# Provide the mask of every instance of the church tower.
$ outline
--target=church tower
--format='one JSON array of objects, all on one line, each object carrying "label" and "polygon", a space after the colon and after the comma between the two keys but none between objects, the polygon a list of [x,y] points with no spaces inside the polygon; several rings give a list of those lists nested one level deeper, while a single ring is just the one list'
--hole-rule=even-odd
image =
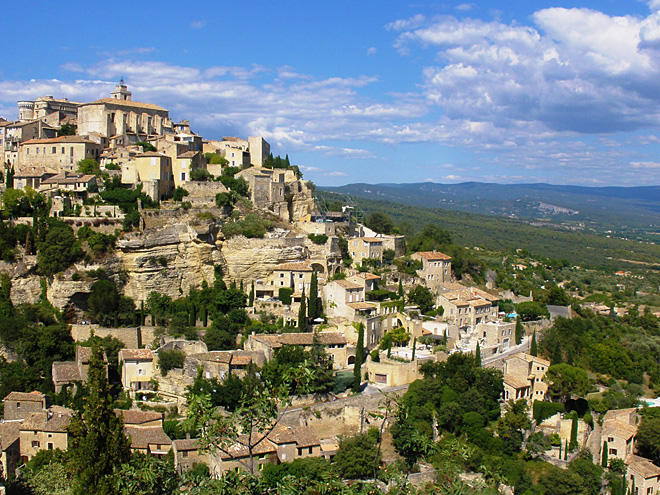
[{"label": "church tower", "polygon": [[132,93],[127,90],[127,86],[124,84],[124,80],[122,76],[119,83],[116,87],[115,91],[112,92],[111,95],[112,98],[122,100],[131,101],[132,97]]}]

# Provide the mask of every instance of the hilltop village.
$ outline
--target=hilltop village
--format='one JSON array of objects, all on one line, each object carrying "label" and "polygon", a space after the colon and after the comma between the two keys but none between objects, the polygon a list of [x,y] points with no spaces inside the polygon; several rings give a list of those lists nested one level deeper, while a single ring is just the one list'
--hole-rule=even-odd
[{"label": "hilltop village", "polygon": [[[0,426],[1,463],[5,480],[20,479],[33,463],[55,451],[80,450],[84,403],[106,386],[114,402],[106,405],[132,453],[168,462],[179,475],[194,472],[218,480],[236,472],[272,479],[295,460],[323,459],[345,479],[376,479],[376,466],[400,466],[407,484],[438,483],[439,468],[431,458],[454,448],[451,438],[467,438],[484,450],[528,451],[565,474],[591,454],[592,463],[611,474],[605,488],[612,493],[657,493],[660,488],[660,466],[635,444],[641,417],[636,404],[588,411],[589,378],[574,363],[573,349],[552,346],[554,331],[584,313],[600,319],[628,317],[629,307],[590,302],[572,305],[561,288],[543,301],[466,276],[462,257],[460,276],[440,247],[447,244],[440,229],[426,229],[418,249],[376,214],[367,219],[350,199],[328,206],[289,158],[272,155],[269,142],[259,136],[207,139],[195,133],[188,121],[172,122],[168,110],[154,104],[136,102],[123,79],[108,97],[84,104],[48,96],[18,102],[19,120],[0,122],[0,146],[4,163],[2,192],[2,362],[3,420]],[[511,477],[491,475],[466,460],[460,482],[469,489],[508,493],[552,493],[521,490]],[[368,464],[356,467],[358,456],[371,453]],[[514,263],[513,271],[528,270],[530,261]],[[392,487],[395,481],[381,478],[380,485]]]}]

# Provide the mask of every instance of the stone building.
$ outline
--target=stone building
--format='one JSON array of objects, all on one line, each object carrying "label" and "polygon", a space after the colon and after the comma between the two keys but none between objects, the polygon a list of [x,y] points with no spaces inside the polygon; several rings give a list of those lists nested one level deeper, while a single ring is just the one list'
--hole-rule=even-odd
[{"label": "stone building", "polygon": [[23,169],[14,175],[14,188],[23,190],[27,188],[38,189],[44,180],[56,175],[56,171],[45,167],[28,166],[21,168]]},{"label": "stone building", "polygon": [[23,122],[27,121],[40,120],[54,127],[59,127],[64,123],[76,123],[78,110],[80,103],[69,101],[67,98],[57,99],[50,95],[36,98],[34,101],[18,101],[19,121]]},{"label": "stone building", "polygon": [[26,419],[32,413],[46,410],[47,406],[47,397],[40,392],[35,391],[30,393],[18,392],[12,392],[3,399],[4,409],[4,413],[3,417],[4,421],[18,421]]},{"label": "stone building", "polygon": [[457,283],[447,283],[438,287],[439,293],[437,299],[438,305],[444,308],[443,316],[449,323],[454,323],[462,330],[474,329],[478,325],[485,322],[495,320],[498,315],[498,306],[499,298],[477,288],[471,287],[466,287]]},{"label": "stone building", "polygon": [[121,380],[124,390],[136,391],[141,390],[149,390],[153,389],[151,381],[154,375],[154,357],[151,349],[121,349],[118,354],[118,359],[121,371]]},{"label": "stone building", "polygon": [[249,336],[244,345],[244,349],[250,351],[262,351],[267,361],[273,358],[275,350],[287,345],[294,346],[299,346],[306,350],[310,350],[316,345],[322,346],[338,368],[344,368],[348,365],[349,357],[354,356],[354,352],[351,353],[347,347],[347,340],[341,333],[325,332],[318,332],[314,333],[296,333],[274,334],[253,334]]},{"label": "stone building", "polygon": [[14,475],[16,468],[20,462],[20,422],[15,421],[0,423],[0,446],[1,450],[0,457],[0,468],[5,479]]},{"label": "stone building", "polygon": [[62,136],[57,138],[39,139],[31,139],[21,143],[18,160],[20,170],[27,166],[40,166],[52,168],[58,172],[77,171],[77,163],[84,159],[92,159],[98,162],[102,150],[102,146],[82,136]]},{"label": "stone building", "polygon": [[262,167],[265,161],[269,158],[270,152],[270,144],[264,140],[262,136],[248,137],[249,155],[249,160],[251,165],[255,167]]},{"label": "stone building", "polygon": [[21,461],[24,463],[28,462],[36,453],[43,449],[52,450],[56,449],[67,450],[68,446],[68,435],[67,428],[72,416],[72,411],[66,409],[55,405],[54,407],[48,410],[30,413],[20,426],[20,451]]},{"label": "stone building", "polygon": [[[56,139],[57,129],[44,123],[40,120],[36,121],[22,122],[14,122],[3,125],[4,133],[4,145],[3,149],[4,157],[4,161],[8,166],[12,166],[16,169],[19,169],[21,164],[20,159],[20,144],[31,140],[44,139]],[[42,165],[41,162],[36,165]]]},{"label": "stone building", "polygon": [[128,410],[115,410],[115,414],[121,417],[125,426],[124,430],[131,443],[131,451],[147,455],[151,455],[157,458],[167,458],[172,447],[172,442],[162,428],[164,414],[152,411]]},{"label": "stone building", "polygon": [[144,192],[154,200],[160,200],[171,196],[174,190],[174,183],[172,169],[172,161],[169,157],[157,152],[147,152],[136,156],[132,161],[127,162],[122,165],[122,183],[136,187],[141,183]]},{"label": "stone building", "polygon": [[132,100],[132,93],[128,90],[126,85],[121,81],[109,98],[104,98],[88,103],[80,104],[78,111],[78,134],[83,136],[96,133],[106,138],[115,136],[132,135],[136,141],[143,141],[153,135],[160,135],[173,132],[173,125],[167,110],[155,104],[137,102]]},{"label": "stone building", "polygon": [[519,353],[505,360],[504,365],[504,393],[503,398],[505,401],[525,398],[530,406],[537,400],[541,401],[545,400],[548,386],[544,379],[546,373],[551,363],[544,359],[524,353]]},{"label": "stone building", "polygon": [[290,288],[296,293],[301,294],[304,289],[307,296],[309,293],[312,275],[314,270],[308,261],[300,262],[286,263],[278,265],[273,269],[272,281],[276,291],[282,288]]},{"label": "stone building", "polygon": [[48,196],[60,195],[62,193],[76,199],[83,200],[88,196],[89,189],[97,184],[95,175],[70,172],[63,172],[42,180],[39,188],[39,192]]},{"label": "stone building", "polygon": [[660,468],[647,459],[635,455],[631,455],[626,462],[628,469],[626,475],[626,481],[631,495],[655,495],[660,493]]},{"label": "stone building", "polygon": [[[56,393],[59,393],[65,385],[75,385],[77,382],[86,383],[92,350],[90,347],[85,347],[78,345],[75,352],[75,361],[57,362],[52,362],[52,377]],[[104,353],[104,362],[106,365],[106,374],[107,372],[107,358]]]},{"label": "stone building", "polygon": [[198,439],[181,439],[172,441],[172,448],[174,455],[174,461],[175,469],[180,473],[194,468],[196,464],[209,464],[209,458],[208,453],[203,453],[199,451],[199,443]]},{"label": "stone building", "polygon": [[364,259],[374,259],[382,263],[383,245],[383,241],[381,238],[371,237],[360,237],[358,238],[349,239],[349,251],[353,260],[354,264],[362,264]]},{"label": "stone building", "polygon": [[603,420],[600,445],[602,450],[603,443],[607,441],[608,453],[609,459],[616,458],[625,461],[634,453],[638,425],[640,418],[636,408],[627,408],[629,409],[611,410],[606,413]]},{"label": "stone building", "polygon": [[417,252],[412,255],[411,258],[422,262],[422,269],[418,271],[418,275],[423,279],[426,286],[430,289],[435,290],[442,284],[451,282],[452,273],[451,270],[451,257],[445,254],[438,252]]}]

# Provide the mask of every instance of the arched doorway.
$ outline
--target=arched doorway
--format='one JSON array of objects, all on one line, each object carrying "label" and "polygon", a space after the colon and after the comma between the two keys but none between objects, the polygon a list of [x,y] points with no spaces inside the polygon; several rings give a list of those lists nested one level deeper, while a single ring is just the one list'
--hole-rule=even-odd
[{"label": "arched doorway", "polygon": [[325,268],[323,264],[319,263],[312,263],[311,267],[312,267],[313,270],[320,274],[324,274],[325,272]]},{"label": "arched doorway", "polygon": [[348,365],[354,365],[355,361],[355,356],[349,356],[347,361]]}]

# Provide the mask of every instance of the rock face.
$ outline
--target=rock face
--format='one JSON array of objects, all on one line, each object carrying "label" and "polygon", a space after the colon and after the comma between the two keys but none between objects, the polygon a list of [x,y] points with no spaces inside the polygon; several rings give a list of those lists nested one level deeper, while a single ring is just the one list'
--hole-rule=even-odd
[{"label": "rock face", "polygon": [[128,280],[123,290],[125,295],[137,301],[144,301],[153,290],[176,299],[188,293],[189,289],[201,287],[203,280],[212,285],[214,278],[214,265],[221,262],[220,254],[213,243],[200,239],[197,229],[185,223],[179,223],[156,230],[147,231],[140,237],[135,236],[117,241],[117,246],[122,268],[128,275]]}]

